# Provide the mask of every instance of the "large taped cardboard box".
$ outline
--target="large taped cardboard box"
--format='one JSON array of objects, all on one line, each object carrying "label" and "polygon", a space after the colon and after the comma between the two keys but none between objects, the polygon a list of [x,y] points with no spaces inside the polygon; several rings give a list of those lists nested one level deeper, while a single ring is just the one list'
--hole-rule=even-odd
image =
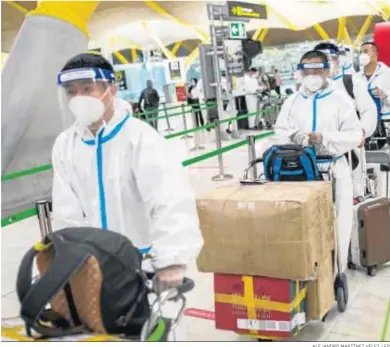
[{"label": "large taped cardboard box", "polygon": [[243,186],[236,184],[217,188],[201,198],[197,202],[201,228],[204,240],[204,245],[197,260],[198,269],[202,272],[207,272],[231,274],[240,274],[301,280],[310,280],[316,273],[316,267],[334,247],[334,219],[331,184],[327,182],[277,182],[261,185]]},{"label": "large taped cardboard box", "polygon": [[308,282],[307,289],[307,297],[306,312],[308,320],[320,320],[326,315],[333,306],[335,302],[334,289],[334,280],[332,258],[331,252],[320,264],[319,263],[316,280]]}]

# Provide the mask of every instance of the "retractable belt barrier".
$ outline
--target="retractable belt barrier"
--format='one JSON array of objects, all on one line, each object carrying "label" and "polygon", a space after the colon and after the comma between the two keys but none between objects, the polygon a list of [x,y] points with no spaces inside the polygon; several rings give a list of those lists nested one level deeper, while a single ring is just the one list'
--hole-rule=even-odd
[{"label": "retractable belt barrier", "polygon": [[[186,167],[210,158],[219,156],[223,153],[227,152],[248,144],[248,138],[215,150],[189,159],[182,162],[182,166]],[[1,226],[4,227],[18,222],[36,215],[38,214],[37,207],[28,209],[12,215],[2,218],[1,222]],[[53,166],[50,164],[45,165],[9,174],[2,176],[2,182],[34,174],[45,172],[51,170]],[[214,123],[209,123],[209,124],[173,134],[171,134],[164,137],[167,139],[184,136],[194,132],[206,130],[211,128],[215,128],[216,124]],[[261,110],[261,111],[229,118],[219,121],[220,124],[230,123],[230,122],[257,116],[258,114],[263,115],[270,111],[273,106],[270,106],[269,108]],[[272,131],[254,136],[256,140],[265,138],[274,135],[273,131]],[[178,115],[182,115],[181,111]],[[162,119],[166,117],[158,117]]]}]

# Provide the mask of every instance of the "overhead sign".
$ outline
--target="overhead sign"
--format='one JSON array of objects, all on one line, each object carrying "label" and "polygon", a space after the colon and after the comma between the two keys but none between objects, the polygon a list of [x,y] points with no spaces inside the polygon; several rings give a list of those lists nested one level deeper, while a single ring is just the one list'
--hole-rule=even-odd
[{"label": "overhead sign", "polygon": [[180,66],[180,62],[178,61],[172,61],[168,63],[170,64],[169,65],[170,79],[174,81],[175,80],[180,80],[182,79]]},{"label": "overhead sign", "polygon": [[241,22],[229,22],[229,37],[232,39],[246,39],[247,37],[246,28],[246,24]]},{"label": "overhead sign", "polygon": [[115,81],[118,86],[119,90],[121,91],[129,89],[127,87],[126,75],[124,70],[120,70],[115,72]]},{"label": "overhead sign", "polygon": [[231,17],[250,19],[267,19],[267,10],[266,6],[252,3],[241,2],[231,1],[227,1],[228,11],[228,16]]}]

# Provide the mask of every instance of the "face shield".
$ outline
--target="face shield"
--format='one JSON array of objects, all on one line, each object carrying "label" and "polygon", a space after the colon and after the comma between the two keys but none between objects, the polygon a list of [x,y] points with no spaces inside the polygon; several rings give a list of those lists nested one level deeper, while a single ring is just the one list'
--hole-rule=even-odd
[{"label": "face shield", "polygon": [[327,49],[323,50],[319,50],[327,56],[328,60],[330,66],[329,67],[330,77],[334,77],[338,75],[339,74],[340,66],[340,59],[339,61],[340,53],[335,50],[330,49]]},{"label": "face shield", "polygon": [[109,96],[110,88],[115,79],[114,73],[112,71],[96,68],[82,68],[61,72],[57,78],[59,103],[61,104],[63,123],[64,127],[70,127],[75,121],[82,126],[88,128],[92,128],[100,126],[110,98]]},{"label": "face shield", "polygon": [[329,73],[330,64],[327,62],[323,63],[304,63],[298,64],[297,68],[298,74],[298,78],[309,91],[314,93],[323,88],[326,79]]}]

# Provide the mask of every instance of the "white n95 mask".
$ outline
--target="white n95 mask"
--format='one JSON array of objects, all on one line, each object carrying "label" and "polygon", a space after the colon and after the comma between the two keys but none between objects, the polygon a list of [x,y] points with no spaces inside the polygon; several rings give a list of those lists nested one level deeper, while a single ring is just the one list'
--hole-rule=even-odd
[{"label": "white n95 mask", "polygon": [[370,56],[364,53],[360,55],[359,60],[359,65],[364,67],[368,65],[369,64],[371,59]]},{"label": "white n95 mask", "polygon": [[94,97],[88,96],[75,96],[70,100],[68,104],[71,111],[74,115],[78,123],[84,127],[88,127],[100,120],[101,120],[105,112],[105,106],[103,102],[99,99]]},{"label": "white n95 mask", "polygon": [[308,90],[314,93],[315,92],[317,92],[323,86],[324,80],[321,76],[315,75],[308,75],[303,78],[303,83]]}]

